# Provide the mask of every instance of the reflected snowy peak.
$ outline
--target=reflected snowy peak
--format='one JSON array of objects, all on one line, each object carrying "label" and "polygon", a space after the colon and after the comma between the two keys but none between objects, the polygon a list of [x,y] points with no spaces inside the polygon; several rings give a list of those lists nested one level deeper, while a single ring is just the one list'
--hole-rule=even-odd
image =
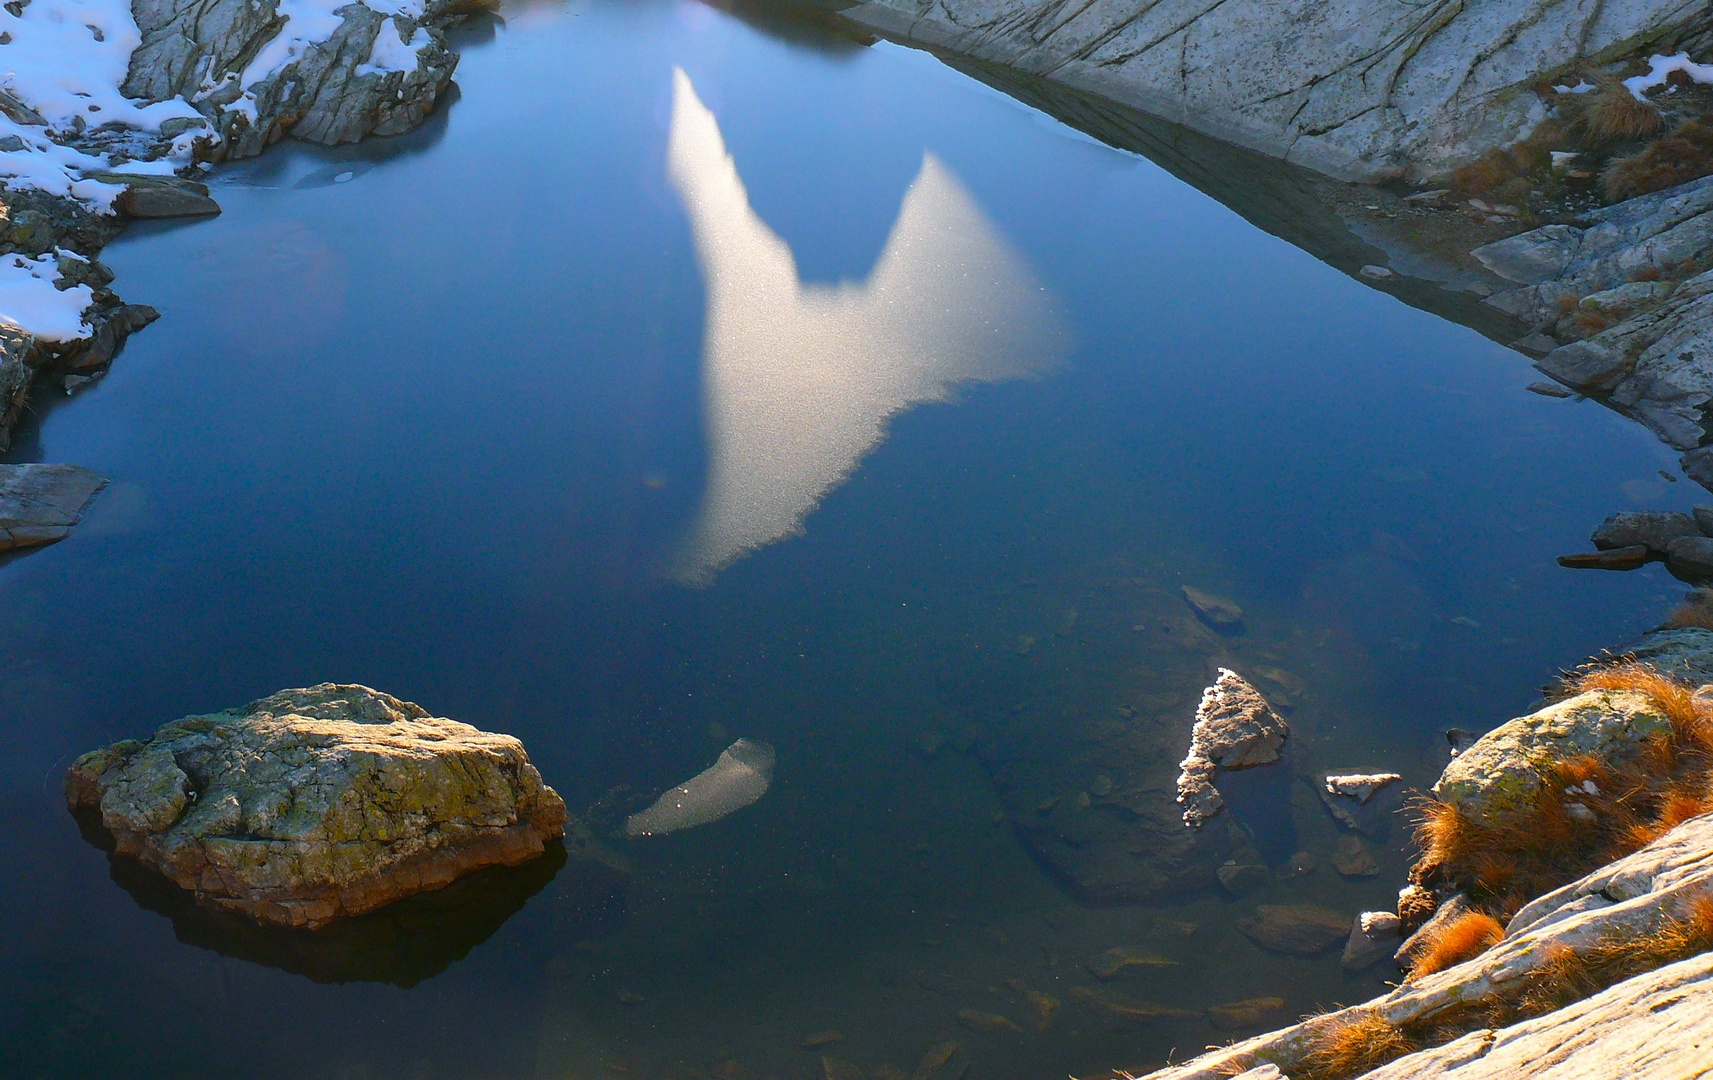
[{"label": "reflected snowy peak", "polygon": [[791,248],[757,216],[711,111],[699,100],[687,75],[677,70],[668,169],[687,210],[707,290],[702,388],[709,455],[703,500],[694,525],[672,565],[673,577],[699,585],[748,552],[801,531],[808,513],[884,438],[886,418],[919,403],[946,400],[957,382],[1010,380],[1042,374],[1061,361],[1067,342],[1050,297],[946,167],[929,153],[904,195],[898,216],[868,281],[827,286],[802,283]]}]

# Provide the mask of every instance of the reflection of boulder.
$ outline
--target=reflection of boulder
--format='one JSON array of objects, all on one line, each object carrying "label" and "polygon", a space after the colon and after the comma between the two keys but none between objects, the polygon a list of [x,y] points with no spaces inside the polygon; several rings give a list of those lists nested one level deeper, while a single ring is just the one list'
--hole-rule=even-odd
[{"label": "reflection of boulder", "polygon": [[[417,894],[375,912],[341,920],[315,931],[264,925],[246,917],[199,906],[192,895],[132,860],[112,853],[112,841],[92,814],[84,813],[78,819],[86,839],[109,850],[109,874],[142,908],[170,918],[178,940],[232,958],[272,967],[322,983],[377,982],[408,988],[440,973],[487,939],[557,875],[556,889],[574,897],[570,906],[582,924],[566,930],[577,937],[592,937],[611,929],[623,915],[622,874],[603,863],[578,858],[567,868],[566,843],[550,840],[543,857],[517,867],[491,867],[474,872],[439,890]],[[571,835],[573,849],[583,840]]]},{"label": "reflection of boulder", "polygon": [[418,706],[358,685],[323,685],[279,692],[236,710],[183,718],[164,725],[147,741],[125,740],[81,756],[65,776],[68,801],[73,810],[96,810],[120,853],[136,858],[214,907],[285,926],[318,927],[338,917],[360,915],[409,895],[441,887],[482,866],[519,864],[541,856],[545,841],[563,833],[568,816],[561,798],[544,783],[517,739],[430,715]]}]

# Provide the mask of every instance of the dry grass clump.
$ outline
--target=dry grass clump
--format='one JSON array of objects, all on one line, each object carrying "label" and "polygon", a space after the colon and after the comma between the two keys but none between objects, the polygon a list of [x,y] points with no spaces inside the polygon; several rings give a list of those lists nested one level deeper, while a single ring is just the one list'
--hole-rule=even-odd
[{"label": "dry grass clump", "polygon": [[1699,628],[1713,630],[1713,590],[1697,589],[1689,593],[1683,602],[1669,613],[1662,624],[1662,628],[1670,629]]},{"label": "dry grass clump", "polygon": [[1614,142],[1645,137],[1656,133],[1664,123],[1663,115],[1650,104],[1635,97],[1620,79],[1604,74],[1591,76],[1596,88],[1583,94],[1563,96],[1560,100],[1560,114],[1568,116],[1571,125],[1595,143]]},{"label": "dry grass clump", "polygon": [[1341,1021],[1316,1034],[1313,1044],[1297,1067],[1290,1071],[1291,1080],[1348,1080],[1424,1048],[1421,1041],[1376,1013],[1364,1012],[1351,1019]]},{"label": "dry grass clump", "polygon": [[1713,173],[1713,117],[1696,117],[1684,121],[1665,137],[1653,141],[1637,153],[1612,160],[1601,174],[1601,180],[1609,199],[1616,201],[1677,186]]},{"label": "dry grass clump", "polygon": [[1616,765],[1587,756],[1562,762],[1545,778],[1532,808],[1502,828],[1473,820],[1450,805],[1427,797],[1416,802],[1416,839],[1422,854],[1410,873],[1412,883],[1429,888],[1448,882],[1499,914],[1509,915],[1533,898],[1643,847],[1687,819],[1713,811],[1713,702],[1697,697],[1691,687],[1642,663],[1627,661],[1588,669],[1566,683],[1566,695],[1596,690],[1639,692],[1649,697],[1671,725],[1671,733],[1648,740],[1631,761]]},{"label": "dry grass clump", "polygon": [[1504,926],[1489,914],[1479,911],[1469,911],[1431,933],[1426,949],[1417,959],[1409,974],[1407,981],[1414,981],[1433,973],[1447,969],[1479,955],[1495,945],[1504,938]]},{"label": "dry grass clump", "polygon": [[1534,188],[1528,178],[1533,173],[1549,171],[1551,166],[1551,151],[1562,148],[1564,141],[1562,130],[1551,120],[1539,125],[1529,137],[1508,147],[1492,149],[1478,159],[1455,170],[1451,177],[1451,187],[1460,196],[1493,196],[1505,201],[1524,202]]}]

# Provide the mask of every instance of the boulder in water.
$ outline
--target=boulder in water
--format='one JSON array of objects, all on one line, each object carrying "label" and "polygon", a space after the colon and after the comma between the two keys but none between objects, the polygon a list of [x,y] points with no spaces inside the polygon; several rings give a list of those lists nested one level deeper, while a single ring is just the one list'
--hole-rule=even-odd
[{"label": "boulder in water", "polygon": [[1273,763],[1280,759],[1279,750],[1288,736],[1288,726],[1248,682],[1231,670],[1220,668],[1216,682],[1204,691],[1192,733],[1190,752],[1180,764],[1177,802],[1184,806],[1183,817],[1185,824],[1196,829],[1222,809],[1225,802],[1212,782],[1218,768],[1238,769]]},{"label": "boulder in water", "polygon": [[430,715],[418,706],[362,686],[326,684],[277,692],[238,710],[185,717],[164,725],[147,741],[126,740],[81,756],[66,774],[67,797],[73,812],[96,812],[120,854],[138,859],[209,905],[284,926],[317,928],[338,917],[364,913],[411,894],[436,889],[481,866],[522,864],[543,854],[546,840],[562,834],[569,818],[563,801],[541,778],[517,739]]}]

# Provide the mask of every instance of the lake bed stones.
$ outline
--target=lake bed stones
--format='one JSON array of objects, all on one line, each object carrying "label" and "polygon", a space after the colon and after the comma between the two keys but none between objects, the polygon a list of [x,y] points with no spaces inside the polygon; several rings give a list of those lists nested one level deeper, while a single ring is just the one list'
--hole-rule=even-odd
[{"label": "lake bed stones", "polygon": [[214,908],[240,912],[270,924],[315,929],[340,916],[358,915],[414,893],[436,889],[481,866],[522,864],[543,854],[545,842],[564,833],[569,817],[562,799],[543,782],[518,739],[427,714],[419,706],[362,686],[325,684],[284,690],[237,710],[175,719],[146,741],[126,740],[81,756],[66,774],[66,793],[72,811],[97,813],[120,854],[140,860]]}]

